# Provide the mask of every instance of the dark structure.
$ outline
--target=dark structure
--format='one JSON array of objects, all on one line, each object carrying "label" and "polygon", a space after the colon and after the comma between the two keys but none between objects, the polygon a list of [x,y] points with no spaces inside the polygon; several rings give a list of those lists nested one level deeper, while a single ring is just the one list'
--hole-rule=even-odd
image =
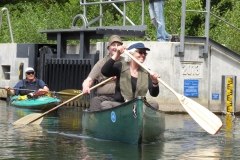
[{"label": "dark structure", "polygon": [[[109,37],[114,34],[116,34],[122,37],[144,37],[147,26],[143,25],[141,26],[125,26],[103,27],[83,27],[79,28],[73,27],[70,29],[46,30],[38,31],[41,33],[47,34],[47,40],[56,40],[58,44],[17,44],[17,58],[28,58],[28,65],[35,68],[36,72],[36,77],[42,79],[49,87],[51,91],[55,91],[57,92],[66,89],[73,89],[82,90],[82,83],[86,77],[87,77],[95,63],[99,60],[99,51],[90,54],[90,39],[104,39],[105,37]],[[80,48],[78,54],[74,53],[67,53],[67,40],[80,40]],[[86,95],[82,97],[81,101],[75,101],[74,105],[85,107],[89,105],[89,101],[91,96],[96,96],[94,91],[90,96]],[[21,69],[19,69],[19,79],[24,78],[23,69],[24,63],[21,64]]]},{"label": "dark structure", "polygon": [[[49,86],[53,90],[58,91],[64,89],[77,89],[81,90],[83,81],[87,76],[91,70],[94,64],[99,60],[99,56],[98,52],[95,54],[90,54],[90,39],[102,39],[111,35],[116,34],[122,37],[144,37],[147,26],[144,25],[140,26],[124,26],[102,27],[89,27],[85,26],[80,28],[73,27],[70,29],[48,30],[42,30],[38,32],[47,34],[47,40],[56,40],[58,45],[45,45],[39,48],[39,55],[36,67],[38,68],[37,77],[43,79]],[[80,40],[80,49],[78,54],[67,53],[67,40]]]},{"label": "dark structure", "polygon": [[[119,26],[103,27],[90,27],[88,26],[102,18],[102,15],[96,18],[89,22],[86,19],[84,15],[79,14],[74,17],[71,29],[40,30],[39,32],[47,35],[47,40],[55,40],[58,44],[18,44],[17,49],[17,57],[28,58],[28,62],[29,66],[34,67],[36,71],[36,77],[42,79],[49,87],[51,91],[58,91],[66,89],[73,89],[82,90],[82,83],[86,77],[87,77],[95,63],[101,58],[98,50],[96,53],[90,53],[90,40],[95,39],[103,39],[112,35],[116,34],[122,37],[145,37],[145,31],[148,27],[145,25]],[[67,42],[70,40],[76,40],[80,41],[79,53],[67,53],[72,51],[67,50]],[[89,96],[85,95],[82,99],[82,103],[84,101],[80,106],[86,106],[89,102]],[[83,26],[77,28],[76,24],[78,19],[82,19],[83,23]],[[24,78],[23,75],[23,63],[20,72],[22,77],[18,78],[20,79]],[[95,95],[94,91],[91,96]]]}]

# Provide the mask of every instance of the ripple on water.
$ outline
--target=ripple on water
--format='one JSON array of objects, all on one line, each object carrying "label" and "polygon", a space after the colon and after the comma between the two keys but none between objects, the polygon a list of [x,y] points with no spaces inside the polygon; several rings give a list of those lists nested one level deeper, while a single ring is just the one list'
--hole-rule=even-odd
[{"label": "ripple on water", "polygon": [[36,126],[32,125],[20,126],[12,126],[11,123],[24,116],[36,112],[29,110],[23,110],[12,107],[6,107],[5,104],[0,104],[0,159],[55,159],[59,160],[64,159],[147,159],[208,159],[212,160],[219,159],[240,159],[240,129],[239,116],[231,117],[219,116],[223,122],[223,127],[217,135],[210,135],[206,132],[187,114],[178,114],[174,115],[166,114],[166,130],[163,138],[159,141],[148,144],[136,145],[106,140],[99,139],[82,135],[81,120],[81,109],[78,109],[66,107],[60,108],[57,113],[52,113],[45,116],[41,125]]}]

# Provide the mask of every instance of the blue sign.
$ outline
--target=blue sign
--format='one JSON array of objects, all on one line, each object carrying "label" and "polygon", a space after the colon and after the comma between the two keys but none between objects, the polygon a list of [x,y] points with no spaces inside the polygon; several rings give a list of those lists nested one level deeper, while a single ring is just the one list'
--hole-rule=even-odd
[{"label": "blue sign", "polygon": [[188,97],[198,97],[199,80],[184,80],[184,95]]},{"label": "blue sign", "polygon": [[116,116],[115,112],[112,111],[111,114],[110,119],[111,117],[112,122],[115,122],[116,120]]},{"label": "blue sign", "polygon": [[217,93],[212,93],[212,100],[219,100],[219,94]]}]

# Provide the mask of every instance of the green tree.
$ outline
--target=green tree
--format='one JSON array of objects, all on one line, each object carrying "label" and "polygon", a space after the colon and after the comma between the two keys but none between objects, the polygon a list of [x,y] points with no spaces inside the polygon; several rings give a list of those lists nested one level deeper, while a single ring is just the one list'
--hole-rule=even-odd
[{"label": "green tree", "polygon": [[[15,43],[55,43],[57,42],[48,41],[45,34],[38,33],[38,30],[54,29],[67,29],[71,28],[73,18],[78,14],[83,14],[83,6],[79,6],[79,0],[40,0],[42,1],[34,0],[0,0],[0,8],[5,7],[9,9],[14,39]],[[216,41],[225,45],[240,54],[239,44],[237,43],[239,39],[239,31],[238,26],[240,26],[239,22],[240,14],[240,0],[211,0],[211,11],[212,15],[210,20],[210,37]],[[169,0],[165,2],[165,9],[164,11],[167,31],[172,34],[180,34],[181,28],[181,13],[182,1]],[[204,36],[205,18],[205,14],[198,12],[186,12],[186,18],[185,35],[190,36]],[[103,13],[102,26],[119,26],[123,25],[123,16],[110,4],[103,4],[102,8]],[[136,2],[127,2],[126,9],[126,15],[132,20],[135,25],[141,25],[141,1]],[[146,34],[151,40],[156,41],[156,31],[154,27],[151,23],[150,17],[148,11],[148,1],[146,0],[145,3],[145,11],[144,15],[145,23],[147,26]],[[3,23],[0,32],[0,43],[6,43],[11,42],[6,16],[4,14],[2,18]],[[187,10],[196,10],[205,11],[206,0],[187,0]],[[86,16],[89,21],[99,16],[100,9],[99,5],[95,5],[91,6],[87,6],[87,11]],[[145,40],[142,38],[126,38],[123,40]],[[123,3],[115,3],[119,8],[123,10]],[[215,15],[226,21],[228,21],[231,25],[225,23],[214,16]],[[82,26],[83,24],[81,20],[77,22],[77,26]],[[99,26],[99,21],[90,26],[92,27]],[[99,0],[91,0],[91,2],[99,2]],[[131,25],[130,23],[126,21],[126,25]],[[235,28],[230,26],[232,25],[236,26]]]}]

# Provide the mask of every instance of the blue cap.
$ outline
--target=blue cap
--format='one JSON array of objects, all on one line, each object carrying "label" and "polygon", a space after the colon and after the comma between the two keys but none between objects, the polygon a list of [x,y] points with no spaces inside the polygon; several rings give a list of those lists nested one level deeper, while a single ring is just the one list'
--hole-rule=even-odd
[{"label": "blue cap", "polygon": [[138,42],[136,43],[135,43],[129,46],[128,49],[129,50],[134,49],[132,48],[140,49],[144,49],[148,51],[150,51],[150,49],[145,47],[143,43],[139,42]]}]

